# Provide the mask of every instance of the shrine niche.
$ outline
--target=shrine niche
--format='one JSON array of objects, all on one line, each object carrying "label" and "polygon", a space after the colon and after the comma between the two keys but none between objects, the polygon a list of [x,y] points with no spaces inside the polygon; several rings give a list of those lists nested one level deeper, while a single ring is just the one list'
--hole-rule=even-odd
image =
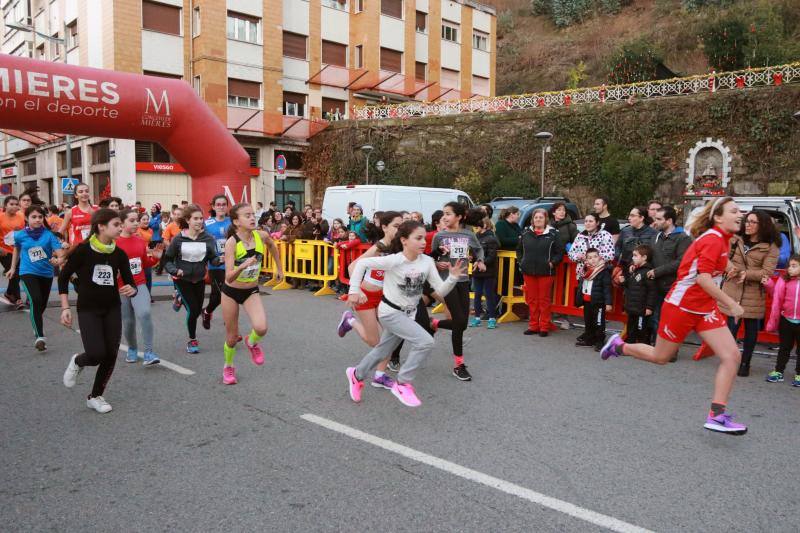
[{"label": "shrine niche", "polygon": [[694,147],[689,151],[689,156],[686,161],[688,166],[687,171],[685,195],[690,196],[725,196],[730,181],[731,163],[730,149],[720,140],[713,141],[710,137],[703,141],[698,141]]}]

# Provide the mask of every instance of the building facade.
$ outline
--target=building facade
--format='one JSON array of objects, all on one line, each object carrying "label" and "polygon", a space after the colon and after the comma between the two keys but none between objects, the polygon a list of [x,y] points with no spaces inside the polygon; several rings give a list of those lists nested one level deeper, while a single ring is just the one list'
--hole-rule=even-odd
[{"label": "building facade", "polygon": [[[230,191],[231,199],[283,203],[291,199],[300,205],[308,199],[309,190],[301,169],[301,153],[308,139],[333,120],[348,119],[353,105],[418,100],[458,99],[494,95],[496,23],[494,9],[466,0],[0,0],[0,52],[23,57],[186,80],[250,154],[252,175],[250,191]],[[166,206],[191,197],[190,175],[158,144],[130,140],[60,135],[56,132],[1,131],[0,136],[0,197],[36,185],[43,199],[54,204],[66,200],[61,188],[69,175],[89,184],[95,202],[108,193],[148,205],[157,201]],[[279,155],[286,157],[286,170],[278,173],[274,162]],[[67,138],[70,146],[72,169],[67,170]]]}]

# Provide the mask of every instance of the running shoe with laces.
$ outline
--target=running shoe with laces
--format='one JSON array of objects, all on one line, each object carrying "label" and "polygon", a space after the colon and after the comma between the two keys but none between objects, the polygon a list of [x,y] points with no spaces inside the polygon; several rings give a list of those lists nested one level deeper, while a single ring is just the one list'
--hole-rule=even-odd
[{"label": "running shoe with laces", "polygon": [[395,382],[392,378],[385,374],[381,376],[374,376],[370,383],[373,387],[378,388],[382,388],[387,390],[391,390]]},{"label": "running shoe with laces", "polygon": [[259,365],[264,365],[264,354],[263,350],[258,343],[250,345],[249,335],[244,336],[244,343],[250,352],[251,358],[254,364]]},{"label": "running shoe with laces", "polygon": [[396,373],[400,371],[401,365],[399,361],[390,360],[390,361],[387,365],[387,370],[391,372]]},{"label": "running shoe with laces", "polygon": [[796,374],[792,382],[792,386],[795,387],[800,387],[800,374]]},{"label": "running shoe with laces", "polygon": [[101,396],[91,398],[87,399],[87,407],[94,410],[99,413],[107,413],[112,410],[112,406]]},{"label": "running shoe with laces", "polygon": [[471,374],[469,373],[465,364],[462,364],[455,367],[452,372],[454,376],[458,379],[462,381],[471,381],[472,379]]},{"label": "running shoe with laces", "polygon": [[471,317],[468,324],[468,327],[480,327],[481,325],[481,321],[480,317],[475,316]]},{"label": "running shoe with laces", "polygon": [[39,337],[35,340],[34,347],[39,351],[45,351],[47,348],[46,342],[46,338],[44,337]]},{"label": "running shoe with laces", "polygon": [[704,428],[717,432],[735,435],[742,435],[747,432],[747,428],[745,425],[737,423],[733,421],[734,415],[723,412],[717,416],[713,416],[709,412]]},{"label": "running shoe with laces", "polygon": [[488,318],[487,329],[496,329],[497,325],[497,322],[495,318],[490,318],[489,320]]},{"label": "running shoe with laces", "polygon": [[128,348],[127,353],[125,360],[128,363],[136,363],[138,360],[138,350],[134,348]]},{"label": "running shoe with laces", "polygon": [[77,377],[83,369],[83,367],[78,366],[75,361],[78,354],[74,354],[71,358],[69,363],[64,373],[63,378],[63,383],[65,387],[70,388],[74,387],[76,383]]},{"label": "running shoe with laces", "polygon": [[155,365],[160,363],[160,359],[157,354],[151,351],[145,351],[143,358],[143,365],[146,366]]},{"label": "running shoe with laces", "polygon": [[238,383],[235,373],[235,367],[231,366],[224,366],[223,371],[223,376],[222,380],[224,385],[232,385]]},{"label": "running shoe with laces", "polygon": [[772,383],[783,382],[784,378],[783,373],[776,371],[771,371],[766,377],[766,381]]},{"label": "running shoe with laces", "polygon": [[211,322],[213,314],[214,313],[209,313],[205,310],[203,310],[202,313],[202,327],[207,330],[209,330],[211,326]]},{"label": "running shoe with laces", "polygon": [[355,367],[348,367],[346,370],[346,374],[348,379],[349,389],[349,394],[352,400],[357,403],[361,401],[361,395],[363,387],[364,386],[363,381],[357,380],[355,372]]},{"label": "running shoe with laces", "polygon": [[179,295],[176,293],[173,298],[172,307],[173,311],[177,312],[181,309],[182,305],[182,302]]},{"label": "running shoe with laces", "polygon": [[192,339],[187,342],[187,347],[186,349],[187,353],[192,354],[196,354],[200,352],[199,347],[199,343],[196,339]]},{"label": "running shoe with laces", "polygon": [[391,389],[392,394],[403,404],[410,407],[416,407],[422,404],[421,402],[415,393],[413,386],[409,383],[405,384],[395,383]]},{"label": "running shoe with laces", "polygon": [[17,311],[22,311],[30,308],[26,302],[24,302],[21,298],[17,300],[15,306]]},{"label": "running shoe with laces", "polygon": [[622,353],[622,346],[624,342],[619,334],[613,334],[610,338],[602,347],[600,351],[602,360],[606,360],[613,356],[614,357],[619,357]]},{"label": "running shoe with laces", "polygon": [[352,312],[348,309],[343,312],[339,323],[337,327],[337,333],[339,337],[344,337],[348,332],[352,330],[351,320],[354,320],[354,316]]}]

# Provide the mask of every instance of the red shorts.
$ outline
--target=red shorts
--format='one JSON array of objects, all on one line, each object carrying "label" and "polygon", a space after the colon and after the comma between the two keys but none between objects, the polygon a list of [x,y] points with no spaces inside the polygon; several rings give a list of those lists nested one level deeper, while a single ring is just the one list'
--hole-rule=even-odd
[{"label": "red shorts", "polygon": [[362,292],[366,295],[367,301],[363,304],[357,305],[354,309],[357,311],[369,310],[377,308],[381,302],[383,293],[382,290],[373,291],[367,290],[362,288]]},{"label": "red shorts", "polygon": [[691,331],[700,332],[727,327],[727,323],[725,315],[717,308],[706,314],[700,314],[687,312],[672,304],[666,302],[662,305],[658,335],[665,340],[676,343],[682,343]]}]

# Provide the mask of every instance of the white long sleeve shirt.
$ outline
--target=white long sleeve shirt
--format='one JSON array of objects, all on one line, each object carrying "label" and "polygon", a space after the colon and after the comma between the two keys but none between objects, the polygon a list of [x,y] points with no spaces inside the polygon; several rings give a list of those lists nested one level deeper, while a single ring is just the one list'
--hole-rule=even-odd
[{"label": "white long sleeve shirt", "polygon": [[[377,269],[385,271],[383,291],[384,298],[407,312],[414,312],[422,295],[424,283],[428,281],[434,291],[442,297],[448,294],[454,287],[458,280],[451,277],[444,281],[440,278],[433,259],[426,255],[420,254],[415,261],[411,261],[402,253],[378,257],[362,258],[357,261],[350,280],[350,294],[359,294],[361,284],[367,269]],[[398,311],[382,301],[378,309],[379,316]]]}]

